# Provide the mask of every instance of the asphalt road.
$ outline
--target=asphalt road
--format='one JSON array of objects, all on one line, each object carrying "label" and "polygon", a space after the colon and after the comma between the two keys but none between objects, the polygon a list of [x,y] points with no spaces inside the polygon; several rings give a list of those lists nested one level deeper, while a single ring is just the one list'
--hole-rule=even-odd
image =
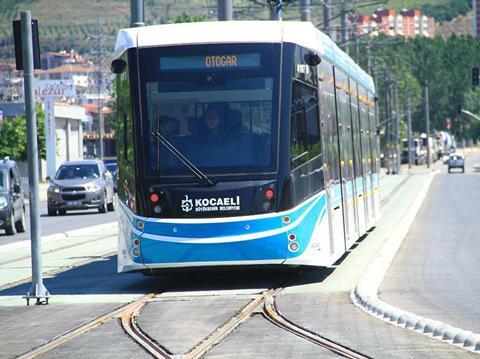
[{"label": "asphalt road", "polygon": [[[77,211],[68,211],[65,215],[49,217],[47,213],[47,202],[42,200],[39,204],[40,216],[40,226],[42,236],[52,235],[50,234],[60,233],[76,229],[89,227],[95,225],[116,221],[117,217],[116,211],[102,214],[96,209]],[[0,230],[0,245],[30,239],[30,220],[28,203],[26,203],[26,214],[27,230],[23,233],[18,233],[13,236],[7,236],[4,230]]]},{"label": "asphalt road", "polygon": [[480,265],[480,207],[480,172],[474,172],[473,165],[480,164],[480,154],[476,153],[466,159],[465,173],[455,172],[448,174],[446,164],[433,182],[426,199],[417,217],[390,268],[380,288],[380,296],[386,302],[411,312],[480,334]]}]

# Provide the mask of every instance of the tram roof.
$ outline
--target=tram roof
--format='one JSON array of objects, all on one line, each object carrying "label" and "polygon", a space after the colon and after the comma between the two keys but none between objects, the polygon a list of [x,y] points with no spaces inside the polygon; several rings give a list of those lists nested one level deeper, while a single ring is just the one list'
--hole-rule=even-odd
[{"label": "tram roof", "polygon": [[158,25],[123,29],[119,30],[115,47],[115,57],[119,57],[127,49],[135,47],[144,47],[217,43],[275,43],[288,42],[297,44],[315,51],[326,57],[353,77],[357,78],[368,90],[373,91],[374,87],[372,78],[364,71],[326,35],[317,29],[309,22],[287,21],[216,21],[214,22],[199,22],[175,24]]}]

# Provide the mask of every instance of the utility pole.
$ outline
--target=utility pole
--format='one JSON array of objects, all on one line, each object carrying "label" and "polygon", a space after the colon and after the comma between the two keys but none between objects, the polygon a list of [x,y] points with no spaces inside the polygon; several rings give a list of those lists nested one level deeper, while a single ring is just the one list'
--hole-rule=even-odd
[{"label": "utility pole", "polygon": [[387,174],[391,174],[390,157],[390,133],[389,129],[391,120],[390,111],[390,101],[389,90],[390,92],[389,85],[389,75],[388,70],[386,67],[384,70],[385,94],[385,116],[384,114],[385,120],[385,151],[384,155],[387,168]]},{"label": "utility pole", "polygon": [[399,114],[398,93],[398,84],[396,79],[394,82],[395,110],[395,138],[396,136],[395,143],[395,151],[396,163],[395,161],[396,173],[399,174],[400,172],[400,119]]},{"label": "utility pole", "polygon": [[371,75],[372,75],[372,71],[370,57],[370,39],[371,38],[367,37],[367,42],[365,46],[365,56],[367,73]]},{"label": "utility pole", "polygon": [[408,134],[407,132],[408,150],[408,168],[410,169],[412,165],[412,151],[411,153],[412,145],[412,138],[411,117],[411,95],[409,89],[407,92],[407,107],[406,111],[407,119],[407,128]]},{"label": "utility pole", "polygon": [[99,153],[97,157],[103,160],[105,152],[104,149],[104,132],[105,128],[104,124],[103,103],[103,96],[105,91],[104,82],[105,54],[106,56],[107,51],[105,47],[105,35],[102,33],[99,18],[97,18],[97,27],[96,34],[91,37],[95,40],[95,45],[93,51],[91,52],[96,58],[95,62],[96,70],[97,83],[96,90],[97,94],[98,116],[99,128],[98,132],[99,136]]},{"label": "utility pole", "polygon": [[309,21],[311,20],[310,13],[310,5],[311,1],[309,0],[301,0],[301,6],[300,4],[301,12],[301,21]]},{"label": "utility pole", "polygon": [[425,126],[426,136],[427,156],[427,168],[430,168],[431,162],[430,146],[429,142],[430,132],[430,127],[429,106],[429,91],[428,87],[425,87],[424,91],[425,95]]},{"label": "utility pole", "polygon": [[332,13],[330,5],[330,0],[324,0],[323,5],[323,21],[324,31],[331,39],[332,37],[330,25],[330,20],[332,17]]},{"label": "utility pole", "polygon": [[40,224],[39,205],[38,152],[36,116],[33,89],[34,73],[32,37],[32,23],[30,11],[21,11],[22,46],[24,77],[24,87],[25,105],[27,128],[27,142],[29,182],[29,205],[30,211],[31,245],[32,277],[32,285],[25,297],[28,306],[30,299],[36,299],[36,304],[48,304],[48,299],[50,295],[43,283],[41,242]]},{"label": "utility pole", "polygon": [[140,27],[145,26],[144,17],[144,1],[142,0],[130,0],[131,20],[130,27]]},{"label": "utility pole", "polygon": [[232,0],[217,0],[217,17],[219,21],[231,21],[232,19],[233,12],[232,7]]},{"label": "utility pole", "polygon": [[354,34],[355,42],[355,60],[358,64],[360,61],[360,38],[359,36]]},{"label": "utility pole", "polygon": [[347,12],[345,7],[345,3],[346,2],[342,1],[341,6],[341,12],[340,16],[341,26],[341,42],[343,49],[345,53],[349,54],[348,40],[347,25]]}]

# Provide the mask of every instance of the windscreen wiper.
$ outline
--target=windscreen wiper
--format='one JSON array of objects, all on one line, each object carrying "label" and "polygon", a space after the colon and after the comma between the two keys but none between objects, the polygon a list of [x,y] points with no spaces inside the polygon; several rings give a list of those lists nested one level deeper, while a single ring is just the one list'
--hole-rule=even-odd
[{"label": "windscreen wiper", "polygon": [[196,176],[201,180],[200,184],[206,186],[212,186],[215,184],[207,177],[208,176],[204,173],[190,161],[173,145],[158,131],[151,131],[151,134],[163,145],[178,159]]}]

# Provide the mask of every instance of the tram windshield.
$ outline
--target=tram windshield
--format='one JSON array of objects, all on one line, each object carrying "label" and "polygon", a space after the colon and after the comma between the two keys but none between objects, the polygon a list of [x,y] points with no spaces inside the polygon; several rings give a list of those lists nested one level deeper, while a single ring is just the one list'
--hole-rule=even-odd
[{"label": "tram windshield", "polygon": [[[139,69],[142,104],[142,115],[143,143],[145,147],[145,171],[147,176],[193,176],[192,170],[181,157],[182,156],[206,175],[265,173],[275,172],[277,168],[278,107],[280,68],[280,48],[278,44],[217,44],[213,45],[182,46],[139,49]],[[165,138],[173,149],[166,145],[160,138]]]}]

